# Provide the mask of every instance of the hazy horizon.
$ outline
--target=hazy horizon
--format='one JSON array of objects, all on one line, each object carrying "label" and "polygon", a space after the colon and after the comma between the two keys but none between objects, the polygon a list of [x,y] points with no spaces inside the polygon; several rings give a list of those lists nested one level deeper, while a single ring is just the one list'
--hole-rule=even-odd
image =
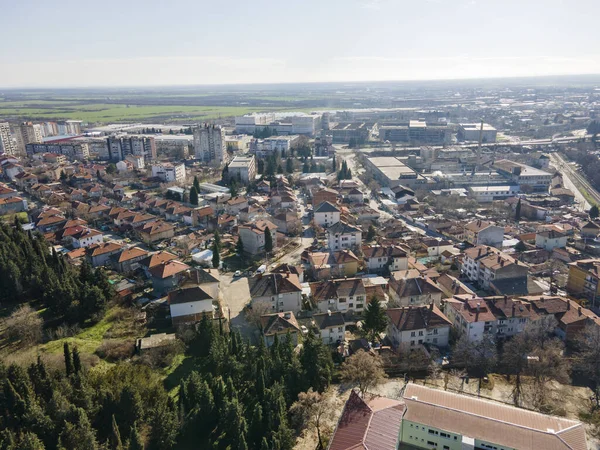
[{"label": "hazy horizon", "polygon": [[0,51],[4,67],[0,74],[0,86],[4,88],[189,86],[315,82],[360,82],[450,80],[600,74],[600,37],[594,31],[600,10],[600,2],[592,0],[562,1],[473,0],[408,2],[389,0],[311,0],[283,5],[265,0],[248,3],[236,0],[223,5],[214,2],[183,0],[168,5],[157,0],[121,2],[108,0],[97,8],[70,0],[50,4],[35,0],[31,2],[14,2],[4,5],[0,21],[0,38],[7,43]]}]

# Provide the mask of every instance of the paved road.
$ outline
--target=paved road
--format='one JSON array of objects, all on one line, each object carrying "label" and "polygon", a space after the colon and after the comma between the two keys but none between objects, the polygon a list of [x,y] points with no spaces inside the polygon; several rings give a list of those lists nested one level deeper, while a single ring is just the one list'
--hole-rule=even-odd
[{"label": "paved road", "polygon": [[244,337],[251,337],[254,332],[253,327],[245,320],[243,312],[244,306],[250,302],[250,295],[248,283],[248,278],[244,277],[235,277],[230,273],[220,274],[221,282],[222,303],[225,311],[225,315],[230,317],[232,326],[239,329]]},{"label": "paved road", "polygon": [[553,164],[563,175],[563,180],[565,184],[565,187],[573,191],[579,204],[586,210],[592,207],[582,194],[578,187],[582,186],[600,205],[600,195],[591,185],[584,176],[578,173],[560,153],[551,153],[550,157]]}]

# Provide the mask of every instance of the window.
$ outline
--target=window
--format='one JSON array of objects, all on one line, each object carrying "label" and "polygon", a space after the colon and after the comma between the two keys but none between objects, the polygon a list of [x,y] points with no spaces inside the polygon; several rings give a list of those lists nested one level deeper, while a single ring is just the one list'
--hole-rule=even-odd
[{"label": "window", "polygon": [[438,339],[437,338],[433,338],[433,343],[436,344],[438,343]]},{"label": "window", "polygon": [[419,336],[423,336],[424,334],[424,332],[423,331],[419,331]]},{"label": "window", "polygon": [[338,332],[342,332],[343,331],[343,327],[338,327]]},{"label": "window", "polygon": [[415,346],[415,341],[413,340],[411,340],[411,344],[409,345],[414,346]]},{"label": "window", "polygon": [[444,438],[449,438],[447,439],[451,438],[451,435],[448,434],[443,432],[440,432],[439,435]]},{"label": "window", "polygon": [[357,304],[356,307],[357,309],[361,309],[363,308],[363,304]]},{"label": "window", "polygon": [[433,334],[438,334],[438,329],[437,328],[433,330]]},{"label": "window", "polygon": [[423,342],[423,340],[421,339],[417,342],[420,344],[424,343]]},{"label": "window", "polygon": [[432,441],[427,441],[427,445],[435,447],[437,447],[437,443],[436,443]]},{"label": "window", "polygon": [[416,335],[416,334],[413,330],[411,333],[411,337],[415,337]]},{"label": "window", "polygon": [[349,303],[349,307],[352,308],[353,308],[354,304],[353,303]]}]

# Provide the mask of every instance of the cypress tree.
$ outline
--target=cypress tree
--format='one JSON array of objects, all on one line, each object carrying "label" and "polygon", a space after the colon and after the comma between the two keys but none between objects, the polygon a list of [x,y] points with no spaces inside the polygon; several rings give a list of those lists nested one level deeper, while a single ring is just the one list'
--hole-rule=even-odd
[{"label": "cypress tree", "polygon": [[515,221],[518,222],[520,221],[521,215],[521,199],[519,199],[516,206],[515,213]]},{"label": "cypress tree", "polygon": [[111,445],[114,450],[123,450],[123,445],[121,440],[120,433],[114,414],[112,416],[112,428],[111,441]]},{"label": "cypress tree", "polygon": [[69,376],[73,373],[73,366],[71,354],[68,342],[64,342],[63,349],[64,354],[65,366],[66,375]]},{"label": "cypress tree", "polygon": [[74,347],[73,351],[72,352],[73,370],[75,374],[76,374],[80,373],[81,369],[82,369],[80,355],[77,347]]},{"label": "cypress tree", "polygon": [[265,252],[268,253],[272,252],[273,248],[273,239],[270,231],[267,225],[264,232],[265,236],[265,244],[264,249],[265,247]]},{"label": "cypress tree", "polygon": [[141,436],[137,429],[136,424],[134,424],[131,428],[129,438],[128,446],[128,450],[144,450],[144,444]]}]

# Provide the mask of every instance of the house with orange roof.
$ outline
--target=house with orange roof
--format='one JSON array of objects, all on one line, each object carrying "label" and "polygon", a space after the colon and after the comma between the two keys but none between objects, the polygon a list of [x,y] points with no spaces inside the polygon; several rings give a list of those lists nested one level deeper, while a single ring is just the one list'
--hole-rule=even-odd
[{"label": "house with orange roof", "polygon": [[148,256],[148,252],[138,247],[132,247],[125,249],[111,256],[111,264],[115,270],[122,273],[131,272],[139,268],[140,266],[140,262]]},{"label": "house with orange roof", "polygon": [[115,242],[104,242],[98,244],[87,247],[86,255],[90,263],[93,267],[97,267],[106,265],[110,261],[110,257],[115,254],[120,252],[124,246]]},{"label": "house with orange roof", "polygon": [[156,220],[154,221],[148,222],[134,229],[140,238],[144,243],[148,244],[171,238],[174,236],[175,228],[174,226],[161,220]]},{"label": "house with orange roof", "polygon": [[149,271],[154,291],[158,293],[164,293],[176,288],[185,277],[185,272],[190,269],[190,266],[177,260],[172,260],[155,265]]}]

